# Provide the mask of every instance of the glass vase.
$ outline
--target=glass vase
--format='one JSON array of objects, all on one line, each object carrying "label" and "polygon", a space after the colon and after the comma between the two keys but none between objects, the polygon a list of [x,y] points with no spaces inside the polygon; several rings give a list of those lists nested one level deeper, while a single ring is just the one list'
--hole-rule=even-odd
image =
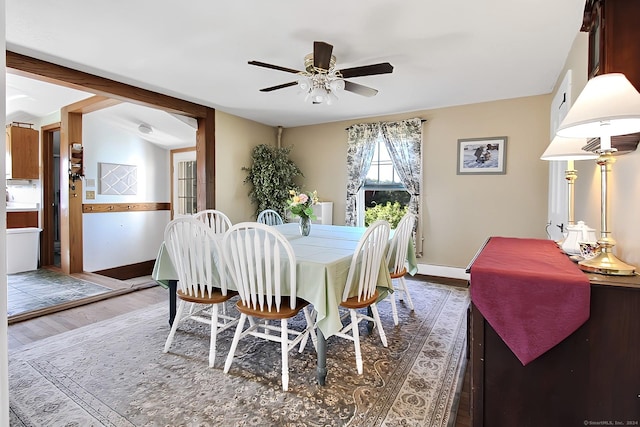
[{"label": "glass vase", "polygon": [[311,226],[311,222],[310,218],[306,217],[300,217],[299,223],[299,227],[300,233],[303,236],[308,236],[310,232]]}]

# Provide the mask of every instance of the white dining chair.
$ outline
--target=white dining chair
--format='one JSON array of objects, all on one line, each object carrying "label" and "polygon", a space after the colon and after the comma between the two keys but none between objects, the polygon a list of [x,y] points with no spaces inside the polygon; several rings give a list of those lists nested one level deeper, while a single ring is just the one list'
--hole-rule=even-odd
[{"label": "white dining chair", "polygon": [[401,300],[403,295],[411,311],[415,309],[404,277],[407,272],[406,264],[407,258],[407,253],[416,218],[414,214],[406,214],[400,221],[395,230],[387,252],[387,264],[389,267],[391,280],[394,285],[394,292],[389,292],[389,298],[391,303],[392,313],[395,325],[399,324],[396,301],[396,292]]},{"label": "white dining chair", "polygon": [[279,213],[274,210],[270,209],[266,209],[259,213],[257,218],[257,222],[264,224],[273,226],[276,225],[280,225],[284,223],[282,218]]},{"label": "white dining chair", "polygon": [[[233,326],[237,323],[238,318],[226,314],[226,310],[220,314],[217,308],[238,293],[227,289],[227,282],[224,274],[219,273],[224,270],[224,262],[218,249],[218,241],[210,228],[201,221],[191,217],[181,217],[170,222],[165,229],[164,238],[164,243],[178,276],[178,287],[176,296],[180,300],[173,324],[164,346],[164,353],[168,352],[172,344],[179,325],[188,320],[192,320],[210,325],[210,335],[209,366],[213,368],[215,360],[217,333]],[[185,305],[190,305],[190,309],[185,313]]]},{"label": "white dining chair", "polygon": [[[363,364],[360,346],[359,329],[359,323],[364,320],[374,322],[374,328],[377,328],[382,344],[387,348],[387,340],[382,325],[376,303],[379,297],[376,285],[381,268],[381,263],[385,262],[385,255],[390,233],[390,227],[387,221],[379,220],[369,226],[361,238],[352,258],[340,306],[349,310],[342,318],[350,317],[350,322],[334,335],[354,342],[356,363],[358,374],[363,374]],[[366,308],[371,308],[371,316],[361,310]]]},{"label": "white dining chair", "polygon": [[200,211],[194,214],[194,217],[208,225],[213,231],[215,233],[224,233],[231,227],[232,223],[225,213],[214,209],[208,209],[206,210]]},{"label": "white dining chair", "polygon": [[[282,386],[284,391],[288,390],[289,375],[288,362],[288,352],[302,342],[306,342],[306,338],[313,330],[313,324],[308,307],[308,302],[297,298],[296,257],[290,244],[276,228],[260,223],[245,222],[234,225],[228,230],[223,239],[223,251],[230,275],[238,290],[241,299],[235,305],[241,314],[225,364],[224,372],[228,373],[232,364],[236,348],[240,340],[248,336],[252,336],[271,341],[281,343],[282,375]],[[289,320],[297,315],[302,310],[306,321],[306,328],[302,330],[289,329]],[[270,322],[256,322],[255,319],[274,321],[279,321],[279,326]],[[243,329],[247,318],[250,322],[248,329]],[[304,351],[301,345],[299,351]]]},{"label": "white dining chair", "polygon": [[[214,233],[218,234],[222,234],[228,230],[231,227],[232,223],[226,214],[221,211],[213,209],[207,209],[193,214],[193,217],[201,221],[207,225]],[[222,306],[223,314],[227,315],[227,309],[226,304]]]}]

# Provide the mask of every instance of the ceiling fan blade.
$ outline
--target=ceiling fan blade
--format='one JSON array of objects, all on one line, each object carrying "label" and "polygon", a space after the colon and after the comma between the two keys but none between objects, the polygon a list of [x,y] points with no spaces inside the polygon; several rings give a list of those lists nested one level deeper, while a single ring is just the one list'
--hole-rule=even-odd
[{"label": "ceiling fan blade", "polygon": [[296,74],[301,73],[301,71],[289,68],[279,66],[262,62],[258,61],[248,61],[248,64],[262,67],[292,73]]},{"label": "ceiling fan blade", "polygon": [[375,96],[378,92],[378,90],[362,85],[348,81],[344,81],[345,85],[344,90],[352,92],[363,96],[370,97]]},{"label": "ceiling fan blade", "polygon": [[269,92],[280,89],[297,85],[297,81],[293,81],[295,82],[290,82],[282,84],[275,86],[260,89],[261,92]]},{"label": "ceiling fan blade", "polygon": [[344,78],[348,78],[364,76],[373,75],[392,73],[393,67],[390,63],[386,62],[385,63],[381,63],[344,69],[339,71]]},{"label": "ceiling fan blade", "polygon": [[314,67],[319,68],[325,70],[329,70],[331,57],[332,55],[333,46],[327,43],[319,41],[314,41],[314,50],[313,54],[314,62]]}]

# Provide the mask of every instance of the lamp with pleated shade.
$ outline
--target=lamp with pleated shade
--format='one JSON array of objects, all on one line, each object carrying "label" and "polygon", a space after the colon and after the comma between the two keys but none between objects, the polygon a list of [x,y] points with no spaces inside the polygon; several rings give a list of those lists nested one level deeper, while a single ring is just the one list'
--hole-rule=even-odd
[{"label": "lamp with pleated shade", "polygon": [[608,227],[609,207],[607,180],[615,160],[613,153],[617,150],[611,146],[611,136],[632,134],[640,131],[640,94],[622,73],[611,73],[597,76],[589,80],[581,93],[558,128],[557,135],[561,137],[578,138],[600,138],[599,156],[597,162],[601,171],[601,227],[599,240],[600,253],[592,259],[580,261],[579,265],[584,271],[613,275],[635,275],[635,267],[623,262],[612,253],[615,242]]},{"label": "lamp with pleated shade", "polygon": [[575,181],[577,178],[577,172],[575,169],[574,161],[579,160],[592,160],[598,158],[597,154],[582,149],[588,141],[584,138],[565,138],[556,136],[549,145],[541,157],[542,160],[553,161],[567,161],[567,167],[565,171],[565,179],[567,182],[567,193],[568,199],[567,210],[567,216],[566,237],[557,242],[567,254],[576,255],[580,253],[578,242],[584,240],[582,237],[589,228],[581,222],[576,225],[574,210],[575,202]]}]

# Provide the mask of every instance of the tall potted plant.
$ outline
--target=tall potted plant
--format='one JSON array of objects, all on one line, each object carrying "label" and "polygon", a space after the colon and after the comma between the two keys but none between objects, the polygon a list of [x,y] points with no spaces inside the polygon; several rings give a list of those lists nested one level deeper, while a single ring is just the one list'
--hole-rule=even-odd
[{"label": "tall potted plant", "polygon": [[294,181],[296,177],[303,175],[299,168],[289,157],[292,147],[277,147],[260,143],[252,151],[252,166],[241,168],[248,173],[243,183],[251,184],[249,195],[252,202],[256,207],[255,216],[265,209],[274,209],[284,217],[290,190],[298,188]]}]

